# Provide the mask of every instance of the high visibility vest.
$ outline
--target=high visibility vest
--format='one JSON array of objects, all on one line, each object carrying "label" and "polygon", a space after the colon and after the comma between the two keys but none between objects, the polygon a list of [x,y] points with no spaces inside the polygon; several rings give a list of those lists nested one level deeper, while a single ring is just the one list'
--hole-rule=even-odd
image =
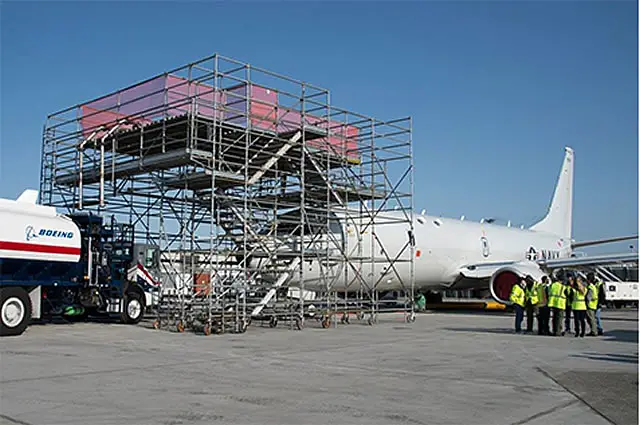
[{"label": "high visibility vest", "polygon": [[538,297],[538,305],[539,307],[543,307],[547,306],[547,302],[546,287],[543,283],[537,283],[536,285],[536,289]]},{"label": "high visibility vest", "polygon": [[586,310],[586,306],[585,295],[587,294],[582,294],[581,292],[576,289],[573,289],[573,299],[571,305],[571,309],[575,311],[582,311]]},{"label": "high visibility vest", "polygon": [[539,300],[538,297],[537,289],[535,283],[530,290],[528,287],[526,290],[526,299],[530,301],[533,306],[537,305]]},{"label": "high visibility vest", "polygon": [[566,305],[566,297],[565,286],[561,283],[556,281],[552,283],[549,289],[549,295],[548,306],[552,308],[557,308],[565,311]]},{"label": "high visibility vest", "polygon": [[510,295],[510,301],[515,304],[520,305],[518,306],[524,307],[525,303],[525,293],[523,289],[518,285],[517,284],[513,286],[512,291]]},{"label": "high visibility vest", "polygon": [[588,286],[588,291],[591,291],[592,295],[592,299],[590,301],[589,300],[587,305],[588,309],[593,310],[597,310],[598,306],[598,300],[599,292],[598,294],[599,289],[597,285],[592,283],[591,282]]}]

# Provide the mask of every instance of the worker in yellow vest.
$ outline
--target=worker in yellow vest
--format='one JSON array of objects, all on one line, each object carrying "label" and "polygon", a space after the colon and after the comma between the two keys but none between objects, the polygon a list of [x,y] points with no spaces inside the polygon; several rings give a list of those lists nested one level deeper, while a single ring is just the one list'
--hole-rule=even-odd
[{"label": "worker in yellow vest", "polygon": [[575,330],[575,337],[585,337],[586,320],[586,312],[587,308],[586,301],[586,297],[587,289],[584,285],[581,277],[577,277],[574,281],[572,289],[573,295],[571,307],[574,316]]},{"label": "worker in yellow vest", "polygon": [[586,312],[587,316],[587,320],[589,324],[590,330],[588,336],[597,336],[596,329],[597,329],[596,318],[596,311],[598,308],[598,295],[599,289],[595,283],[593,278],[589,278],[593,276],[587,276],[587,287],[586,300],[587,308]]},{"label": "worker in yellow vest", "polygon": [[537,282],[535,284],[538,296],[538,306],[537,304],[538,312],[538,335],[550,335],[551,333],[549,328],[550,310],[548,303],[548,294],[549,280],[547,276],[542,276],[541,282]]},{"label": "worker in yellow vest", "polygon": [[567,333],[571,333],[571,327],[572,307],[574,291],[570,288],[575,288],[575,279],[574,275],[568,272],[565,276],[566,279],[565,284],[567,288],[566,295],[567,300],[566,305],[564,317],[564,330],[562,334],[563,336]]},{"label": "worker in yellow vest", "polygon": [[553,283],[549,286],[548,295],[548,306],[553,314],[553,330],[552,335],[556,336],[560,336],[562,335],[561,331],[564,320],[564,314],[566,306],[566,296],[567,288],[564,284],[560,276],[556,275]]},{"label": "worker in yellow vest", "polygon": [[597,329],[597,334],[602,337],[603,334],[603,329],[601,321],[601,306],[606,303],[606,294],[604,284],[602,281],[596,280],[594,273],[591,272],[587,274],[587,281],[594,284],[597,289],[597,307],[595,311],[595,318]]},{"label": "worker in yellow vest", "polygon": [[513,304],[515,311],[515,333],[521,333],[521,325],[524,315],[525,299],[526,297],[524,287],[525,289],[525,283],[523,279],[520,279],[512,288],[510,296],[510,300]]},{"label": "worker in yellow vest", "polygon": [[527,332],[532,334],[534,325],[534,318],[537,314],[538,296],[537,288],[535,287],[535,283],[531,275],[527,275],[525,279],[526,284],[525,295],[525,308],[527,319]]}]

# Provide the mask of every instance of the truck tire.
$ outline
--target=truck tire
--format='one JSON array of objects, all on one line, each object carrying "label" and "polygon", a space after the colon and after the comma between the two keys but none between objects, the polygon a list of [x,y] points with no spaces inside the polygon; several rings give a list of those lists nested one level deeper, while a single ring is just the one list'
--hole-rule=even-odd
[{"label": "truck tire", "polygon": [[9,287],[0,289],[0,336],[15,336],[20,335],[25,331],[31,320],[32,310],[31,300],[26,290],[19,287]]},{"label": "truck tire", "polygon": [[123,323],[128,324],[135,324],[139,323],[142,319],[144,315],[144,297],[137,291],[130,291],[125,294],[123,311],[121,314],[121,319]]}]

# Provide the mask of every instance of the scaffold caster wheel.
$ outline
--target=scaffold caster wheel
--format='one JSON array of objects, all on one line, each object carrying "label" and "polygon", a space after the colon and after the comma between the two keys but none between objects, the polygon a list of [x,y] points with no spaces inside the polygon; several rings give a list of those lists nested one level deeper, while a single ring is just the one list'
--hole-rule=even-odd
[{"label": "scaffold caster wheel", "polygon": [[304,326],[304,319],[301,317],[296,317],[295,320],[295,326],[297,330],[302,330]]},{"label": "scaffold caster wheel", "polygon": [[341,318],[341,323],[344,324],[349,324],[350,322],[349,314],[345,313]]},{"label": "scaffold caster wheel", "polygon": [[184,332],[185,328],[183,322],[181,321],[179,321],[176,326],[177,331],[181,333]]},{"label": "scaffold caster wheel", "polygon": [[157,330],[160,329],[161,324],[160,320],[155,320],[153,323],[153,328]]},{"label": "scaffold caster wheel", "polygon": [[204,335],[208,336],[211,335],[211,329],[210,325],[205,325],[203,329],[203,331]]},{"label": "scaffold caster wheel", "polygon": [[373,314],[371,315],[370,315],[367,321],[368,325],[372,326],[374,324],[377,322],[376,318]]},{"label": "scaffold caster wheel", "polygon": [[239,325],[239,333],[245,333],[249,325],[249,321],[241,321]]},{"label": "scaffold caster wheel", "polygon": [[278,319],[274,316],[272,316],[270,320],[269,325],[270,328],[274,328],[276,327],[278,323]]},{"label": "scaffold caster wheel", "polygon": [[365,316],[364,312],[358,312],[357,317],[357,319],[361,321],[362,320],[363,320]]},{"label": "scaffold caster wheel", "polygon": [[330,317],[328,316],[322,320],[322,327],[325,328],[325,329],[330,327]]},{"label": "scaffold caster wheel", "polygon": [[416,319],[416,314],[414,313],[410,313],[406,315],[406,322],[409,323],[414,323]]}]

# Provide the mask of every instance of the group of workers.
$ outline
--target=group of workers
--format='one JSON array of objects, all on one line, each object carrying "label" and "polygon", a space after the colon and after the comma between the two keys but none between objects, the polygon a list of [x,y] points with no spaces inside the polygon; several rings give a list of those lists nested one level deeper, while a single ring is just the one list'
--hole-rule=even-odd
[{"label": "group of workers", "polygon": [[[575,337],[595,336],[604,334],[600,316],[601,306],[605,304],[605,292],[603,283],[596,280],[593,273],[588,273],[585,282],[582,277],[567,273],[564,278],[558,273],[552,283],[546,275],[542,277],[541,282],[536,282],[529,274],[512,287],[510,298],[515,310],[515,333],[522,333],[522,322],[526,312],[527,324],[526,332],[534,332],[534,316],[537,317],[538,335],[563,336],[571,332],[571,315],[573,311]],[[586,322],[588,322],[590,332],[586,334]]]}]

